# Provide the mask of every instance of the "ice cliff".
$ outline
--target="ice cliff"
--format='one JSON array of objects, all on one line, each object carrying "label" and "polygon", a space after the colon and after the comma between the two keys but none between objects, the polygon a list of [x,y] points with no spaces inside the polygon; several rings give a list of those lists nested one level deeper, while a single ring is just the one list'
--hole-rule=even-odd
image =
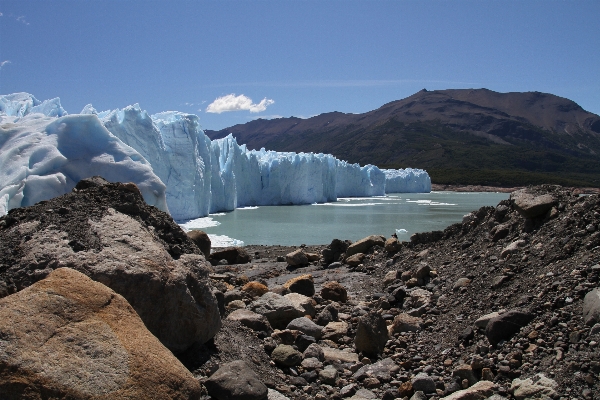
[{"label": "ice cliff", "polygon": [[78,115],[67,115],[58,98],[42,102],[25,93],[0,96],[0,216],[15,207],[24,206],[62,194],[72,189],[78,180],[93,175],[101,175],[112,181],[130,181],[138,184],[147,203],[169,211],[175,220],[182,220],[205,216],[216,211],[229,211],[241,206],[299,204],[335,201],[338,197],[377,196],[395,192],[429,192],[431,185],[428,174],[422,170],[382,170],[372,165],[362,166],[345,162],[327,154],[301,153],[284,153],[264,150],[248,150],[245,145],[239,145],[232,136],[212,141],[201,131],[198,116],[169,111],[150,116],[137,105],[111,111],[98,112],[89,104]]}]

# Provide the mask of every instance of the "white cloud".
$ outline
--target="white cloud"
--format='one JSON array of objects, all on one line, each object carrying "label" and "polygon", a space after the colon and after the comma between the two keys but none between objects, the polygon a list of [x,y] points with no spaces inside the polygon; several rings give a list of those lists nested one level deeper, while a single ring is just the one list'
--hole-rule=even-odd
[{"label": "white cloud", "polygon": [[238,96],[234,94],[228,94],[230,95],[223,96],[216,99],[206,107],[206,112],[211,113],[219,113],[230,111],[241,111],[246,110],[255,113],[265,111],[268,106],[274,103],[274,100],[265,98],[258,104],[252,102],[252,99],[242,94]]},{"label": "white cloud", "polygon": [[11,63],[11,61],[9,60],[3,60],[5,61],[1,61],[0,64],[0,69],[4,67],[6,65]]},{"label": "white cloud", "polygon": [[16,18],[16,21],[20,22],[26,25],[31,25],[25,20],[25,16],[20,16]]}]

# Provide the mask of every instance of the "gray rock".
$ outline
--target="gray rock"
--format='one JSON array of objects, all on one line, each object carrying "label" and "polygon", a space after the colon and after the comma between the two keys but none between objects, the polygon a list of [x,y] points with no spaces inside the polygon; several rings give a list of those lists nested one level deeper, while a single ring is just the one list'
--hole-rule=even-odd
[{"label": "gray rock", "polygon": [[521,239],[512,242],[502,250],[501,254],[501,258],[505,258],[509,255],[515,254],[518,253],[519,249],[525,246],[527,243],[525,240]]},{"label": "gray rock", "polygon": [[320,369],[323,367],[323,363],[318,359],[314,357],[309,357],[311,358],[304,358],[301,363],[300,365],[306,370],[311,370]]},{"label": "gray rock", "polygon": [[326,326],[330,322],[337,322],[339,319],[339,314],[337,308],[333,304],[329,304],[318,314],[315,320],[315,323],[321,326]]},{"label": "gray rock", "polygon": [[551,194],[537,195],[529,192],[528,189],[522,189],[511,193],[510,198],[513,202],[516,210],[523,216],[527,218],[534,218],[542,215],[548,212],[552,207],[556,201]]},{"label": "gray rock", "polygon": [[365,315],[364,315],[359,318],[357,330],[355,338],[355,347],[357,351],[369,356],[375,356],[382,353],[386,344],[389,339],[388,329],[385,321],[379,313],[375,312],[371,312]]},{"label": "gray rock", "polygon": [[473,385],[478,381],[473,371],[471,365],[463,364],[458,366],[453,370],[452,375],[454,378],[458,378],[459,381],[466,379],[471,387]]},{"label": "gray rock", "polygon": [[338,372],[333,365],[327,365],[323,370],[319,371],[319,377],[323,384],[334,385],[338,377]]},{"label": "gray rock", "polygon": [[276,347],[271,354],[271,357],[275,363],[279,365],[288,367],[295,366],[300,364],[302,360],[302,354],[296,350],[291,346],[282,344]]},{"label": "gray rock", "polygon": [[429,273],[431,272],[431,268],[426,264],[421,264],[417,269],[414,277],[418,279],[424,279],[428,277],[429,277]]},{"label": "gray rock", "polygon": [[467,389],[461,390],[456,391],[450,395],[443,398],[439,400],[480,400],[487,399],[492,396],[494,391],[497,391],[498,385],[490,381],[480,381],[475,384]]},{"label": "gray rock", "polygon": [[427,400],[427,397],[423,391],[417,391],[412,395],[414,396],[411,396],[410,400]]},{"label": "gray rock", "polygon": [[392,271],[388,271],[385,276],[383,282],[384,286],[388,286],[395,281],[400,278],[400,276],[399,271],[393,270]]},{"label": "gray rock", "polygon": [[273,389],[268,388],[268,395],[267,400],[290,400],[288,397]]},{"label": "gray rock", "polygon": [[558,384],[554,380],[547,378],[544,374],[538,373],[534,377],[522,380],[517,378],[512,381],[510,389],[514,396],[518,400],[544,398],[553,398],[557,395],[556,390],[558,388]]},{"label": "gray rock", "polygon": [[266,400],[268,397],[268,389],[261,381],[258,376],[244,361],[239,360],[221,365],[219,369],[204,382],[204,384],[210,396],[218,400]]},{"label": "gray rock", "polygon": [[591,326],[599,322],[600,322],[600,288],[595,288],[586,294],[584,298],[583,309],[583,315],[584,321],[586,325]]},{"label": "gray rock", "polygon": [[362,367],[353,374],[353,378],[359,381],[368,378],[372,377],[384,382],[389,382],[394,374],[398,372],[400,368],[399,368],[391,358],[387,358],[373,364],[369,364]]},{"label": "gray rock", "polygon": [[356,398],[368,400],[377,399],[377,395],[371,391],[367,389],[359,389],[351,399]]},{"label": "gray rock", "polygon": [[482,329],[486,327],[490,320],[501,315],[497,312],[494,312],[487,314],[477,319],[474,324],[477,327]]},{"label": "gray rock", "polygon": [[452,289],[455,291],[458,290],[463,287],[468,287],[471,282],[471,280],[467,278],[463,277],[464,278],[459,278],[454,284]]},{"label": "gray rock", "polygon": [[263,315],[267,318],[272,327],[276,329],[283,329],[294,319],[302,316],[302,313],[295,307],[291,301],[280,295],[270,292],[268,292],[249,305],[250,310]]},{"label": "gray rock", "polygon": [[265,316],[251,311],[246,309],[237,309],[228,315],[226,319],[228,320],[239,321],[243,325],[253,330],[258,332],[262,331],[267,332],[272,332],[272,328],[269,322]]},{"label": "gray rock", "polygon": [[312,317],[314,317],[316,313],[316,307],[315,309],[316,302],[310,297],[308,297],[299,293],[290,293],[283,296],[291,302],[301,315],[309,315]]},{"label": "gray rock", "polygon": [[534,319],[534,315],[530,313],[516,310],[512,310],[500,315],[500,316],[493,318],[487,324],[485,333],[488,340],[492,345],[496,345],[501,341],[510,339],[515,334],[519,332],[521,328],[525,326]]},{"label": "gray rock", "polygon": [[308,348],[304,351],[303,356],[303,358],[315,358],[319,360],[320,361],[324,361],[325,359],[324,352],[322,348],[318,345],[316,344],[312,344],[308,346]]},{"label": "gray rock", "polygon": [[298,330],[308,335],[313,337],[318,340],[320,339],[323,328],[315,323],[309,319],[305,317],[301,317],[293,320],[287,325],[286,329],[294,330]]},{"label": "gray rock", "polygon": [[436,389],[434,380],[428,375],[424,373],[418,373],[411,381],[413,389],[417,392],[417,391],[421,391],[426,394],[431,393],[435,393]]},{"label": "gray rock", "polygon": [[346,322],[340,321],[338,322],[331,322],[326,325],[322,331],[322,336],[321,334],[322,339],[326,339],[331,340],[335,342],[342,338],[342,337],[347,335],[349,326]]},{"label": "gray rock", "polygon": [[340,395],[343,397],[348,397],[354,395],[357,391],[359,387],[356,383],[352,383],[342,387],[340,390]]},{"label": "gray rock", "polygon": [[346,251],[346,257],[349,257],[355,254],[360,253],[367,253],[369,249],[370,249],[374,246],[379,246],[384,247],[386,239],[385,237],[377,235],[371,235],[356,242],[350,245]]}]

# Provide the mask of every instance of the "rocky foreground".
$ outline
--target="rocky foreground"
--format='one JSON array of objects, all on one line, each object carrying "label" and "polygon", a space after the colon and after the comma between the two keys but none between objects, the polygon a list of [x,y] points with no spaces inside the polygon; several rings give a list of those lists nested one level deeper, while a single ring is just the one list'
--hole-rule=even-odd
[{"label": "rocky foreground", "polygon": [[496,207],[483,207],[443,231],[416,234],[403,244],[394,238],[371,236],[355,243],[337,239],[327,246],[253,246],[208,252],[206,237],[198,232],[186,235],[165,214],[144,204],[135,186],[93,179],[81,182],[74,192],[31,207],[14,210],[0,220],[0,364],[0,398],[342,399],[522,399],[533,398],[598,399],[600,364],[600,197],[575,195],[571,190],[553,186],[532,187],[515,192]]}]

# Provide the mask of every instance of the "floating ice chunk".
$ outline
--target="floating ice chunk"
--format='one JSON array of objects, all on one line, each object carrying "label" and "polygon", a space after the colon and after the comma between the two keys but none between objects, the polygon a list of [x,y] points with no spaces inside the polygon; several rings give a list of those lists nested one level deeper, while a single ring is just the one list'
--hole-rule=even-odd
[{"label": "floating ice chunk", "polygon": [[211,248],[224,247],[231,247],[235,246],[238,247],[242,247],[246,244],[243,241],[229,237],[224,235],[220,235],[208,234],[211,241]]},{"label": "floating ice chunk", "polygon": [[206,228],[218,226],[222,223],[216,221],[210,217],[202,217],[195,219],[182,223],[178,224],[186,231],[195,230],[200,230]]}]

